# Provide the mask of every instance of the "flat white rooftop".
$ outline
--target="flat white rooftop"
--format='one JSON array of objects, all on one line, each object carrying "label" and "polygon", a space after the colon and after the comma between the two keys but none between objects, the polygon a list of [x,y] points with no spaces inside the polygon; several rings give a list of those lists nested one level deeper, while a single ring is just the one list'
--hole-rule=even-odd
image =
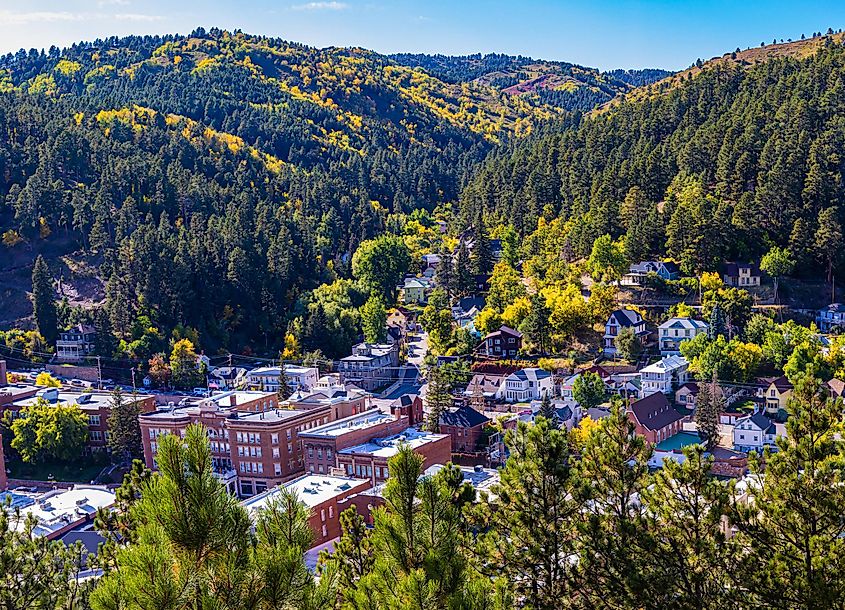
[{"label": "flat white rooftop", "polygon": [[372,441],[341,450],[337,454],[367,454],[376,457],[389,458],[398,453],[400,445],[404,443],[415,449],[423,445],[448,437],[448,435],[434,433],[422,431],[415,428],[408,428],[399,434],[379,439],[373,439]]},{"label": "flat white rooftop", "polygon": [[300,433],[301,436],[333,438],[354,431],[367,429],[384,422],[393,421],[395,418],[391,415],[386,414],[377,409],[372,409],[362,413],[335,421]]},{"label": "flat white rooftop", "polygon": [[342,495],[357,487],[361,487],[362,492],[371,485],[368,480],[326,475],[305,475],[279,486],[275,487],[242,502],[243,506],[251,512],[266,508],[272,500],[280,495],[283,489],[294,492],[298,498],[306,507],[311,508],[331,499]]},{"label": "flat white rooftop", "polygon": [[115,494],[104,487],[84,486],[76,486],[70,490],[56,490],[40,495],[29,496],[35,501],[21,509],[21,521],[12,524],[15,529],[22,531],[25,526],[25,520],[28,515],[32,515],[38,520],[33,534],[41,536],[48,536],[77,521],[93,518],[99,508],[107,508],[115,503]]}]

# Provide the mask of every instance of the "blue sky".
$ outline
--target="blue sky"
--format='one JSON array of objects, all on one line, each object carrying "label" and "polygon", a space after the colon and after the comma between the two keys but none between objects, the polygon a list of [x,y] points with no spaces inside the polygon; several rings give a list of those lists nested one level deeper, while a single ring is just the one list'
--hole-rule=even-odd
[{"label": "blue sky", "polygon": [[603,69],[651,67],[679,69],[724,52],[778,39],[798,38],[820,30],[845,28],[845,2],[824,0],[805,2],[746,0],[578,0],[483,1],[465,0],[415,2],[404,0],[129,0],[0,0],[0,52],[59,45],[111,35],[178,32],[187,33],[200,24],[275,36],[317,46],[356,45],[382,52],[440,52],[450,54],[498,52],[569,61]]}]

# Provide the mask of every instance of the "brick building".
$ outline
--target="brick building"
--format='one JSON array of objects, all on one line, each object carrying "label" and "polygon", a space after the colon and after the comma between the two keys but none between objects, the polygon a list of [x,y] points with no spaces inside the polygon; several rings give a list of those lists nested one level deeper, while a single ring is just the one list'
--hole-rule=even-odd
[{"label": "brick building", "polygon": [[159,436],[167,433],[182,435],[189,424],[200,423],[208,429],[214,470],[230,491],[242,496],[251,496],[279,484],[304,470],[304,463],[299,433],[329,422],[331,418],[331,411],[328,405],[307,410],[289,409],[271,409],[259,411],[244,411],[237,407],[223,406],[214,397],[189,406],[165,408],[139,417],[147,467],[154,468]]},{"label": "brick building", "polygon": [[643,436],[652,444],[656,444],[676,434],[682,430],[682,424],[684,416],[671,405],[666,395],[661,392],[657,392],[630,404],[627,414],[636,427],[636,434]]},{"label": "brick building", "polygon": [[324,379],[323,383],[317,385],[310,391],[298,391],[292,394],[283,404],[290,408],[304,410],[308,410],[316,408],[330,408],[332,421],[344,418],[364,412],[369,408],[372,395],[368,392],[352,385],[343,384],[337,379],[329,377]]},{"label": "brick building", "polygon": [[[61,391],[57,388],[40,388],[33,394],[26,398],[19,399],[0,407],[0,415],[8,411],[12,413],[12,418],[18,417],[21,410],[26,407],[35,404],[40,398],[52,405],[77,405],[88,420],[88,449],[93,450],[101,450],[107,448],[108,438],[108,422],[111,412],[112,394],[107,392],[86,392],[78,393]],[[125,393],[122,398],[128,402],[134,401],[139,404],[141,413],[147,413],[155,410],[155,398],[151,396]]]},{"label": "brick building", "polygon": [[305,475],[253,497],[243,503],[254,520],[256,516],[256,512],[267,508],[270,503],[281,494],[282,488],[295,493],[298,498],[310,511],[309,526],[315,536],[311,546],[317,546],[341,536],[339,516],[345,507],[338,506],[343,500],[370,489],[371,483],[367,480],[345,477],[322,475]]},{"label": "brick building", "polygon": [[457,408],[446,411],[441,415],[439,429],[440,433],[449,435],[451,439],[452,451],[456,453],[473,453],[477,451],[484,426],[491,421],[488,417],[465,404]]},{"label": "brick building", "polygon": [[424,456],[423,469],[435,464],[444,464],[451,461],[451,439],[449,435],[422,431],[416,428],[408,428],[398,433],[384,438],[373,438],[367,442],[340,450],[336,455],[337,467],[345,471],[346,475],[369,479],[374,486],[386,480],[389,476],[387,462],[392,457],[398,453],[400,445],[407,444],[417,453]]}]

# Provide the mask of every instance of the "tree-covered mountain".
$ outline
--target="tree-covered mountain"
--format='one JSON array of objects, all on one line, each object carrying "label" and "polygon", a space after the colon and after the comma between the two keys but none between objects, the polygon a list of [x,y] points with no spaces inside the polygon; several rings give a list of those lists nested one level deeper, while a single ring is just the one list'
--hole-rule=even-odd
[{"label": "tree-covered mountain", "polygon": [[528,57],[499,54],[478,54],[458,56],[401,53],[392,55],[392,59],[404,65],[423,69],[435,77],[449,83],[474,83],[497,88],[511,95],[522,97],[535,103],[548,104],[564,110],[589,110],[621,94],[628,93],[635,87],[652,83],[667,77],[671,73],[658,69],[602,71],[566,62],[539,60]]},{"label": "tree-covered mountain", "polygon": [[[0,58],[0,233],[4,233],[6,269],[25,269],[40,251],[46,254],[56,276],[71,284],[83,268],[103,282],[112,324],[120,336],[130,337],[139,314],[165,330],[181,324],[199,329],[207,347],[240,347],[257,340],[262,348],[279,339],[300,293],[347,271],[357,244],[395,226],[402,214],[456,200],[467,173],[503,136],[528,134],[534,124],[558,111],[477,83],[445,83],[424,72],[362,49],[320,49],[241,33],[199,29],[188,36],[110,38],[45,52],[23,51]],[[27,296],[0,277],[8,310]]]},{"label": "tree-covered mountain", "polygon": [[840,33],[797,43],[772,46],[755,62],[739,54],[705,64],[619,102],[602,112],[584,118],[572,117],[521,142],[515,142],[492,153],[462,194],[463,217],[468,224],[483,210],[497,220],[514,223],[524,235],[538,229],[538,220],[559,218],[557,240],[571,256],[586,256],[598,236],[622,237],[631,260],[665,254],[680,260],[688,271],[713,268],[732,258],[757,258],[773,244],[790,247],[802,271],[811,271],[814,260],[827,266],[839,263],[845,191],[842,180],[845,146],[845,51]]}]

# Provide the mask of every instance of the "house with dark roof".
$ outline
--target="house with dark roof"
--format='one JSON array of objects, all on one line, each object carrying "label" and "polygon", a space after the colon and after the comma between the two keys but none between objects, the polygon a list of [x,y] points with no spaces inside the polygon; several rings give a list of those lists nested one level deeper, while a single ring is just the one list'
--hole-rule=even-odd
[{"label": "house with dark roof", "polygon": [[656,444],[676,434],[682,430],[682,423],[685,417],[671,405],[666,395],[658,391],[630,404],[627,411],[628,416],[635,425],[637,434],[644,437],[652,444]]},{"label": "house with dark roof", "polygon": [[476,349],[476,354],[483,357],[494,359],[515,358],[522,347],[522,340],[523,336],[521,332],[503,325],[497,330],[490,333],[484,337]]},{"label": "house with dark roof", "polygon": [[[694,381],[689,381],[683,384],[675,391],[675,403],[686,407],[691,410],[695,408],[695,403],[700,390],[700,386],[698,382]],[[720,385],[716,384],[716,393],[721,397],[724,397],[724,393]]]},{"label": "house with dark roof", "polygon": [[218,389],[223,390],[240,389],[246,386],[247,382],[247,369],[242,367],[226,366],[221,367],[217,367],[211,370],[208,375],[207,382],[209,389]]},{"label": "house with dark roof", "polygon": [[774,446],[778,433],[777,425],[761,412],[757,411],[753,414],[737,420],[733,433],[734,450],[745,452],[754,451],[761,452],[764,448]]},{"label": "house with dark roof", "polygon": [[623,328],[632,328],[636,336],[644,343],[649,335],[645,321],[639,313],[631,309],[624,308],[613,311],[610,315],[605,325],[605,332],[603,338],[603,348],[605,353],[612,354],[616,353],[615,339]]},{"label": "house with dark roof", "polygon": [[707,332],[708,324],[702,321],[690,318],[673,317],[658,326],[658,336],[660,351],[663,356],[680,354],[680,345],[683,341],[690,340],[699,334]]},{"label": "house with dark roof", "polygon": [[834,328],[840,328],[845,327],[845,306],[841,303],[832,303],[825,308],[818,310],[815,319],[816,324],[821,332],[829,332]]},{"label": "house with dark roof", "polygon": [[639,286],[644,285],[649,274],[653,273],[664,280],[676,280],[680,278],[680,268],[676,263],[669,261],[644,261],[630,265],[629,272],[621,277],[620,284],[624,286]]},{"label": "house with dark roof", "polygon": [[753,286],[760,286],[761,282],[761,273],[757,263],[729,262],[724,265],[723,277],[723,281],[727,286],[747,288]]},{"label": "house with dark roof", "polygon": [[554,384],[552,376],[548,371],[538,368],[531,367],[518,370],[506,377],[499,390],[496,397],[507,402],[523,402],[540,399],[544,396],[552,396],[554,392]]},{"label": "house with dark roof", "polygon": [[452,449],[453,453],[473,453],[477,451],[484,426],[491,421],[488,417],[467,405],[462,405],[457,408],[445,411],[440,417],[439,424],[439,430],[441,434],[447,434],[451,436]]}]

